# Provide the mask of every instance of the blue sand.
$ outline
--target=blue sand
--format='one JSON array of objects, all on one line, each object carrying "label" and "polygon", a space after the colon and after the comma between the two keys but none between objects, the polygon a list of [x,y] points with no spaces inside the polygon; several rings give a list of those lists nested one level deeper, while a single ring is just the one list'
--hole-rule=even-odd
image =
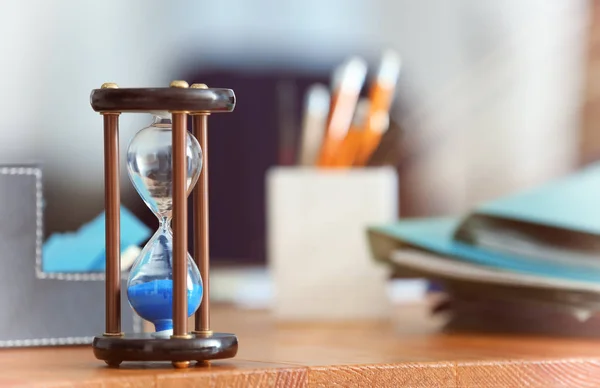
[{"label": "blue sand", "polygon": [[[140,317],[153,323],[155,326],[156,331],[168,330],[173,328],[172,318],[173,314],[173,306],[172,302],[173,296],[173,281],[168,279],[163,280],[156,280],[128,287],[127,291],[129,302],[132,307]],[[191,289],[187,288],[188,316],[192,316],[199,307],[203,294],[203,287],[197,284]]]}]

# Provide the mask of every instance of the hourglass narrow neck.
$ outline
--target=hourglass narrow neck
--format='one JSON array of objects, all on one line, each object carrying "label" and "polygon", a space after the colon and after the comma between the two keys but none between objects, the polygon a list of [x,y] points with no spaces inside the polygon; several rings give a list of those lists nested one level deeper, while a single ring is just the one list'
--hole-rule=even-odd
[{"label": "hourglass narrow neck", "polygon": [[153,119],[152,126],[159,127],[168,127],[168,128],[172,127],[171,115],[167,112],[157,112],[153,115]]},{"label": "hourglass narrow neck", "polygon": [[160,226],[159,226],[162,232],[166,232],[170,231],[170,229],[171,217],[159,217],[159,222]]}]

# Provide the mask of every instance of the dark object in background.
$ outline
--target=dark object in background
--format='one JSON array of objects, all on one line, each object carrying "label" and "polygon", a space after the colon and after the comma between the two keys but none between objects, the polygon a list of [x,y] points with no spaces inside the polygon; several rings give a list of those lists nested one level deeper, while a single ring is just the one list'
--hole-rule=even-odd
[{"label": "dark object in background", "polygon": [[470,285],[466,288],[464,284],[449,281],[446,285],[447,299],[442,300],[433,306],[432,314],[449,314],[449,318],[444,327],[445,332],[476,332],[521,334],[547,336],[580,337],[589,337],[596,338],[600,337],[600,315],[597,310],[598,298],[593,295],[576,293],[566,293],[562,295],[562,299],[572,298],[584,301],[579,308],[572,306],[565,302],[553,301],[557,296],[548,293],[545,303],[541,303],[535,296],[523,292],[516,297],[503,295],[503,290],[495,293],[494,286],[484,286]]},{"label": "dark object in background", "polygon": [[[3,269],[0,273],[0,310],[2,314],[0,321],[0,347],[9,347],[90,344],[95,333],[104,332],[104,281],[62,280],[59,274],[41,273],[43,216],[42,173],[40,169],[34,166],[0,166],[0,218],[5,221],[0,226],[1,265]],[[122,294],[123,318],[123,331],[141,330],[141,321],[134,325],[133,312]]]},{"label": "dark object in background", "polygon": [[[244,73],[201,71],[192,71],[180,77],[191,83],[203,83],[211,87],[227,86],[235,91],[237,103],[234,114],[219,115],[218,119],[210,116],[208,136],[210,173],[209,178],[210,206],[210,247],[212,264],[225,263],[245,264],[252,263],[265,263],[266,238],[265,203],[265,173],[269,167],[288,163],[296,160],[295,154],[300,134],[302,105],[306,91],[315,82],[329,84],[329,74],[313,75],[288,72],[279,73],[271,71]],[[194,248],[190,242],[190,253]],[[280,149],[283,143],[286,149]]]},{"label": "dark object in background", "polygon": [[[331,75],[328,71],[313,73],[286,71],[255,71],[246,73],[238,71],[191,70],[172,77],[184,79],[189,83],[203,83],[211,87],[227,86],[236,92],[236,105],[234,114],[223,115],[215,114],[209,118],[208,141],[209,145],[210,237],[211,264],[264,264],[266,260],[266,218],[265,173],[272,166],[291,164],[298,159],[296,153],[299,147],[302,115],[306,93],[312,84],[319,83],[329,86]],[[370,166],[388,165],[405,157],[402,145],[406,136],[398,123],[392,120],[380,146],[373,156]],[[156,230],[156,220],[140,200],[128,206],[140,219]],[[410,187],[400,184],[400,198],[411,198]],[[399,202],[403,209],[410,205],[409,201],[403,200]],[[193,216],[188,217],[191,234]],[[189,251],[193,253],[193,244],[190,240]],[[188,206],[191,210],[191,195]]]}]

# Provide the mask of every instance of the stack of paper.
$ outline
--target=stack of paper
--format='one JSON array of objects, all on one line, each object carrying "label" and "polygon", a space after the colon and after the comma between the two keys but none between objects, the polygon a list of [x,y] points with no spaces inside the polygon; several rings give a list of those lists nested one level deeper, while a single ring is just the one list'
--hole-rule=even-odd
[{"label": "stack of paper", "polygon": [[600,195],[600,163],[565,178],[534,190],[487,203],[463,218],[406,219],[391,225],[377,226],[369,229],[370,244],[376,258],[390,263],[398,277],[423,277],[431,279],[442,285],[448,298],[434,307],[434,313],[449,312],[451,317],[447,328],[459,329],[594,335],[600,334],[600,221],[600,206],[596,203]]}]

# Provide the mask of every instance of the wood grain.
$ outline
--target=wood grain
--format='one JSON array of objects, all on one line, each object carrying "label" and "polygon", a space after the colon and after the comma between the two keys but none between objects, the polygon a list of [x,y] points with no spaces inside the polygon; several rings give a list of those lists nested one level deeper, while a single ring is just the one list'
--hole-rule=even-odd
[{"label": "wood grain", "polygon": [[457,386],[464,387],[537,387],[543,388],[562,387],[600,387],[600,361],[596,359],[570,359],[566,360],[535,361],[525,363],[517,361],[476,362],[462,363],[457,366]]},{"label": "wood grain", "polygon": [[120,369],[110,369],[94,358],[91,347],[74,347],[0,350],[0,387],[100,387],[107,388],[130,387],[419,387],[600,387],[600,340],[509,335],[465,334],[446,334],[439,330],[440,322],[429,319],[425,305],[400,308],[388,321],[341,322],[320,323],[310,322],[275,322],[267,312],[245,311],[216,306],[212,315],[213,328],[236,333],[240,344],[238,357],[231,360],[216,361],[208,366],[198,366],[185,370],[174,370],[169,363],[124,363]]},{"label": "wood grain", "polygon": [[445,387],[456,387],[455,363],[406,363],[400,364],[356,365],[342,366],[320,367],[310,368],[308,387],[351,387],[355,386],[378,387],[412,387],[416,388]]}]

